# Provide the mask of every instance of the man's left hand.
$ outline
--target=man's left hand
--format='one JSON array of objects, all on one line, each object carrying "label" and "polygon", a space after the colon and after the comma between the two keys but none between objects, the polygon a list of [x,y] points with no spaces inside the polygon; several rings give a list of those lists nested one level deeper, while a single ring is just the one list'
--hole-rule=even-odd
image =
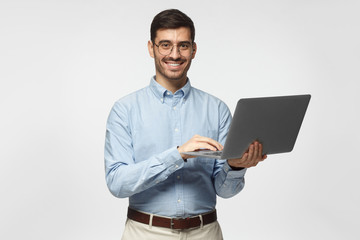
[{"label": "man's left hand", "polygon": [[248,151],[245,152],[241,158],[237,159],[229,159],[227,160],[229,165],[233,168],[248,168],[256,166],[258,163],[266,159],[268,155],[263,155],[262,152],[263,148],[261,143],[254,141],[249,147]]}]

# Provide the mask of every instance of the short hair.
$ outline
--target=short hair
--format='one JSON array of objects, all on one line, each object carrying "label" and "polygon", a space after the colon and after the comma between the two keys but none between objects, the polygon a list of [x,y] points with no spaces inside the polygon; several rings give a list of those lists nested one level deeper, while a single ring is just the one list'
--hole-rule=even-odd
[{"label": "short hair", "polygon": [[156,34],[159,29],[174,29],[182,27],[186,27],[190,29],[192,43],[194,42],[195,38],[195,29],[193,21],[185,14],[177,9],[169,9],[161,12],[156,15],[153,20],[151,24],[150,34],[151,36],[151,40],[154,44],[155,37],[156,39]]}]

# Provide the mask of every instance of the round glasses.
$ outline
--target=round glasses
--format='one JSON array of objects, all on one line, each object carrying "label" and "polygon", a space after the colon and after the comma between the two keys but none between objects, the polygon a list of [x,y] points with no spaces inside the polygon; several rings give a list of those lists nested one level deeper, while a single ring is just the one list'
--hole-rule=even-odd
[{"label": "round glasses", "polygon": [[174,44],[168,41],[160,41],[159,44],[154,43],[154,44],[158,49],[158,51],[160,54],[165,56],[170,55],[175,45],[176,47],[177,45],[177,50],[181,56],[182,55],[183,57],[187,57],[191,55],[193,50],[192,45],[190,42],[181,42],[177,44]]}]

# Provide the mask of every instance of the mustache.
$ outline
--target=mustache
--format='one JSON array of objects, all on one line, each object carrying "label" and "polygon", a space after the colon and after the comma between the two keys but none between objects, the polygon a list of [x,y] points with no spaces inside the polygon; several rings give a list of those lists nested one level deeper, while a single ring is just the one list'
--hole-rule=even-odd
[{"label": "mustache", "polygon": [[184,62],[187,60],[185,59],[180,57],[175,59],[176,58],[168,57],[169,58],[165,58],[161,60],[165,62],[165,61],[169,61],[180,62],[178,61]]}]

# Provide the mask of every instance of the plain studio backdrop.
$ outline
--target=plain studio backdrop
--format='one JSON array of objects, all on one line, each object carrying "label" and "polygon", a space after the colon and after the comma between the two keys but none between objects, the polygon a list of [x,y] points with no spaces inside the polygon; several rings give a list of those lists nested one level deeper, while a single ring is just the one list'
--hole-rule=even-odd
[{"label": "plain studio backdrop", "polygon": [[147,44],[151,19],[163,9],[178,8],[193,18],[196,28],[197,55],[189,72],[192,85],[219,97],[233,110],[239,98],[310,93],[312,98],[294,149],[291,153],[268,156],[268,160],[247,171],[245,189],[232,199],[218,199],[217,210],[225,239],[285,239],[360,239],[359,229],[360,201],[359,127],[360,33],[360,1],[338,0],[311,0],[165,1],[121,1],[109,0],[35,1],[1,0],[0,5],[0,190],[0,239],[34,239],[38,240],[59,239],[120,239],[125,223],[128,200],[114,198],[107,189],[104,174],[103,153],[106,121],[113,103],[121,97],[147,85],[155,72],[153,60],[148,54]]}]

